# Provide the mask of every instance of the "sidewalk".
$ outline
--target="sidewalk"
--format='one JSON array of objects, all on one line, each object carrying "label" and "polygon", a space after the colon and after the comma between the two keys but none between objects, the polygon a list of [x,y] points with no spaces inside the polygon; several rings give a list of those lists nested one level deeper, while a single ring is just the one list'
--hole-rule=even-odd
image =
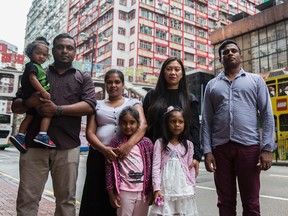
[{"label": "sidewalk", "polygon": [[[14,181],[2,175],[0,175],[0,215],[3,216],[16,216],[16,199],[17,195],[18,185],[13,182]],[[40,204],[38,215],[41,216],[50,216],[54,215],[54,211],[55,207],[54,200],[48,200],[48,198],[46,198],[42,197]]]}]

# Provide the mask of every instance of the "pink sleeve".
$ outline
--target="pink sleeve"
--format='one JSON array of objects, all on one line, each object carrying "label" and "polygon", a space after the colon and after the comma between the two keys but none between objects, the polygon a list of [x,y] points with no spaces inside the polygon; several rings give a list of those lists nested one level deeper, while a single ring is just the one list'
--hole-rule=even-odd
[{"label": "pink sleeve", "polygon": [[153,190],[154,192],[160,190],[161,182],[161,151],[162,153],[161,146],[162,146],[160,140],[159,142],[159,138],[155,143],[154,146],[153,159],[152,174],[152,178]]},{"label": "pink sleeve", "polygon": [[[192,164],[193,161],[194,149],[193,143],[190,141],[188,141],[188,153],[187,151],[188,157],[188,165]],[[190,178],[192,182],[192,184],[195,188],[196,184],[196,174],[194,166],[190,171],[189,169]]]}]

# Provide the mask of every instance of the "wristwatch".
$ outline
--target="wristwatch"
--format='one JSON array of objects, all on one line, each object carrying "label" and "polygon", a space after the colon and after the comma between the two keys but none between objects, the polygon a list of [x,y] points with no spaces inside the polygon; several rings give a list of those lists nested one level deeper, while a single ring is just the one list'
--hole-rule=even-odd
[{"label": "wristwatch", "polygon": [[63,110],[61,105],[57,106],[56,112],[56,116],[60,116],[63,115]]}]

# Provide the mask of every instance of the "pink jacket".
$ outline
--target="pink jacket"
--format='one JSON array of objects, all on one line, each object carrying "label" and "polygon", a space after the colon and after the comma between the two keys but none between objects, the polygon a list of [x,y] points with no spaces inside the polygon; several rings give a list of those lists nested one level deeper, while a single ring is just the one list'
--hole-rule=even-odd
[{"label": "pink jacket", "polygon": [[[144,197],[152,191],[152,174],[151,176],[152,168],[153,146],[153,145],[152,141],[148,138],[147,137],[143,137],[136,145],[139,147],[143,161],[144,171],[143,193]],[[117,160],[110,163],[106,163],[106,189],[109,190],[115,190],[119,195],[120,191],[120,181],[119,164]],[[111,140],[110,145],[112,147],[116,148],[123,144],[127,142],[127,138],[126,137],[121,135],[117,135]]]},{"label": "pink jacket", "polygon": [[[163,146],[160,138],[155,142],[153,156],[152,177],[153,190],[154,192],[160,190],[161,182],[161,178],[163,169],[171,155],[172,151],[163,151]],[[195,168],[192,168],[190,171],[188,166],[192,164],[194,151],[193,144],[191,141],[188,141],[188,150],[186,154],[185,153],[185,147],[181,144],[175,146],[170,143],[168,145],[169,148],[174,149],[176,150],[182,167],[185,174],[187,178],[187,183],[192,185],[194,189],[195,188],[196,182],[195,172]]]}]

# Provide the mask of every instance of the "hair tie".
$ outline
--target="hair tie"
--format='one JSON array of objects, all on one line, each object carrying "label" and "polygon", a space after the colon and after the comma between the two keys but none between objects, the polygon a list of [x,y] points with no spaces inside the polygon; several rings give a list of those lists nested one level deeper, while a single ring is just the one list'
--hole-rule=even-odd
[{"label": "hair tie", "polygon": [[164,113],[166,114],[172,111],[174,108],[173,106],[170,106],[166,109],[168,110]]}]

